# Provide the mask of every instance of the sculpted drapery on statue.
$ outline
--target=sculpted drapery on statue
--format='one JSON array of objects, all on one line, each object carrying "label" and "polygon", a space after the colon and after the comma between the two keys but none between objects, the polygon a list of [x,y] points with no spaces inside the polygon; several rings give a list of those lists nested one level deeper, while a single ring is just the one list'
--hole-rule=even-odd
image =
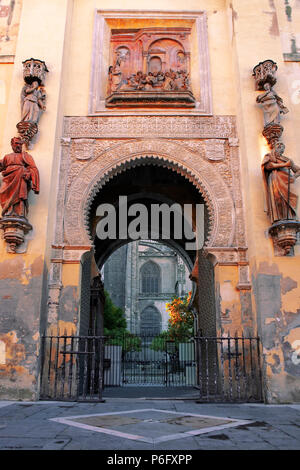
[{"label": "sculpted drapery on statue", "polygon": [[28,195],[31,189],[38,195],[40,187],[39,178],[39,172],[31,155],[22,151],[22,147],[23,141],[18,137],[14,137],[11,141],[13,152],[4,156],[3,160],[0,161],[0,171],[2,174],[2,181],[0,189],[0,202],[2,209],[2,216],[0,220],[0,226],[4,232],[4,239],[8,244],[8,252],[15,253],[19,245],[23,243],[25,238],[25,234],[31,230],[32,228],[27,219],[28,209]]},{"label": "sculpted drapery on statue", "polygon": [[13,152],[4,156],[3,160],[0,161],[0,169],[3,177],[0,189],[0,201],[2,209],[2,217],[7,216],[17,216],[26,218],[28,211],[28,194],[31,188],[38,195],[40,187],[39,182],[39,173],[32,156],[26,152],[22,152],[22,142],[20,138],[13,138],[11,141]]},{"label": "sculpted drapery on statue", "polygon": [[34,136],[38,131],[38,124],[42,112],[46,110],[46,94],[44,86],[45,77],[48,70],[45,62],[40,60],[31,58],[23,62],[23,76],[25,84],[22,89],[21,96],[21,121],[16,126],[21,137],[24,142],[28,147]]},{"label": "sculpted drapery on statue", "polygon": [[29,84],[25,84],[22,90],[21,97],[21,109],[22,107],[21,117],[22,121],[30,121],[37,124],[39,120],[41,112],[47,109],[45,105],[46,95],[43,87],[39,85],[38,81],[33,81],[31,85]]},{"label": "sculpted drapery on statue", "polygon": [[256,101],[262,106],[264,114],[264,125],[267,126],[271,124],[280,124],[280,114],[285,114],[289,112],[287,108],[284,106],[283,101],[276,93],[271,87],[270,83],[266,82],[264,86],[265,92],[257,97]]},{"label": "sculpted drapery on statue", "polygon": [[280,140],[284,129],[280,122],[281,115],[290,112],[284,105],[283,101],[272,88],[276,83],[277,64],[271,60],[267,60],[258,64],[253,70],[257,89],[264,92],[256,98],[256,102],[262,106],[264,114],[264,128],[262,133],[266,139],[270,148],[270,153],[266,154],[262,162],[263,179],[267,204],[267,212],[272,225],[268,230],[273,239],[275,251],[275,255],[286,255],[290,253],[297,240],[297,233],[300,228],[300,223],[297,219],[296,211],[298,199],[297,195],[292,191],[292,184],[297,177],[300,176],[300,167],[296,165],[293,161],[284,155],[285,146]]},{"label": "sculpted drapery on statue", "polygon": [[2,174],[2,180],[0,188],[0,204],[2,208],[2,216],[0,219],[0,228],[5,232],[3,236],[8,245],[8,251],[12,253],[16,253],[18,248],[20,253],[26,251],[25,234],[33,229],[27,219],[28,209],[28,196],[31,189],[38,195],[40,189],[39,172],[31,155],[22,150],[23,144],[27,149],[34,136],[38,131],[38,124],[42,110],[44,112],[46,108],[45,104],[46,96],[44,85],[45,76],[48,71],[45,62],[38,59],[31,58],[23,61],[23,76],[25,84],[22,89],[21,96],[21,121],[16,125],[20,137],[15,137],[11,139],[11,144],[13,152],[4,156],[3,160],[0,161],[0,171]]},{"label": "sculpted drapery on statue", "polygon": [[[268,214],[272,223],[282,220],[296,219],[296,211],[298,198],[297,195],[292,192],[291,185],[298,176],[300,176],[300,169],[294,162],[283,155],[285,147],[282,143],[277,143],[270,153],[266,154],[262,163],[263,176],[267,198],[267,206]],[[290,169],[294,174],[294,179],[290,173]]]}]

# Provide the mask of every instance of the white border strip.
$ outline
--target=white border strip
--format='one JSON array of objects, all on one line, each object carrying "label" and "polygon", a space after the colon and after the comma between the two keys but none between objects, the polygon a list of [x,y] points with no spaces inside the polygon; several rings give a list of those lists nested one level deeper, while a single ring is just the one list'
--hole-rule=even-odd
[{"label": "white border strip", "polygon": [[[200,435],[229,428],[252,423],[255,421],[246,420],[242,420],[225,417],[221,417],[209,415],[201,415],[193,413],[178,412],[149,408],[144,409],[116,412],[110,412],[94,414],[80,415],[58,418],[52,418],[49,420],[64,424],[95,432],[112,435],[117,437],[149,443],[153,444]],[[143,436],[125,433],[107,428],[102,428],[73,421],[74,419],[91,417],[115,415],[129,414],[142,412],[149,411],[185,416],[192,416],[200,418],[218,419],[225,420],[229,420],[232,422],[222,425],[214,426],[173,434],[167,435],[154,439]]]}]

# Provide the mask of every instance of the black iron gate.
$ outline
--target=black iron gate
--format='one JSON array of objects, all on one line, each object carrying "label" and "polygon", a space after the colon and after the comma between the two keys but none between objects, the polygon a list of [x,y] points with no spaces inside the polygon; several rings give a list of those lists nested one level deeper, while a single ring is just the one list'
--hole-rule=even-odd
[{"label": "black iron gate", "polygon": [[157,385],[169,387],[182,386],[192,386],[199,390],[199,401],[211,402],[218,401],[234,402],[263,401],[260,347],[259,338],[241,336],[205,337],[199,336],[179,341],[172,341],[163,336],[127,334],[113,337],[93,336],[42,336],[40,399],[80,401],[102,401],[103,388],[112,386],[145,385]]},{"label": "black iron gate", "polygon": [[148,333],[140,335],[127,334],[122,336],[107,337],[105,341],[104,353],[106,358],[111,360],[111,367],[104,372],[104,385],[111,386],[140,385],[181,386],[191,386],[196,384],[196,373],[195,342],[191,337],[181,341],[171,340],[162,335]]}]

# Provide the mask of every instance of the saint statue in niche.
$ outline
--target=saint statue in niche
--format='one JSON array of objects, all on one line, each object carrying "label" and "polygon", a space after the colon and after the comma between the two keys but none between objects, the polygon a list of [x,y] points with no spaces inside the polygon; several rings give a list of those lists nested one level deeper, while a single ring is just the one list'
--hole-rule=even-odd
[{"label": "saint statue in niche", "polygon": [[39,173],[32,156],[26,152],[22,152],[22,140],[15,136],[11,141],[13,152],[4,156],[3,160],[0,161],[0,169],[3,177],[0,189],[0,201],[2,208],[2,217],[7,216],[14,216],[26,218],[28,210],[28,194],[31,188],[37,195],[39,192]]}]

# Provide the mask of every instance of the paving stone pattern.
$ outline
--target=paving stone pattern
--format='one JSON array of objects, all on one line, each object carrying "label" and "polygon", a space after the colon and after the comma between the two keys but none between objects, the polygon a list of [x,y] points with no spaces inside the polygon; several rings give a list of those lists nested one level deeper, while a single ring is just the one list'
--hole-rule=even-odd
[{"label": "paving stone pattern", "polygon": [[[166,399],[149,400],[145,398],[106,398],[106,403],[30,402],[0,402],[0,450],[162,450],[300,450],[300,405],[228,404],[200,404],[184,396],[182,399]],[[56,418],[71,419],[75,416],[80,420],[86,415],[100,415],[104,413],[110,418],[102,416],[100,423],[95,416],[91,418],[90,424],[104,426],[115,430],[127,427],[125,432],[139,434],[143,431],[152,442],[142,442],[74,426],[52,420]],[[211,425],[211,421],[220,425],[220,429],[198,435],[191,435],[183,439],[176,430],[181,426],[183,432],[197,430],[202,426]],[[228,420],[247,420],[246,424],[225,428],[221,425],[228,424]],[[161,442],[153,442],[158,438],[169,434],[177,434],[174,439]],[[191,415],[203,415],[210,418],[203,418],[202,422]],[[155,412],[143,412],[139,416],[139,410],[155,409]],[[166,426],[162,434],[162,425]],[[165,413],[158,412],[162,409]]]}]

